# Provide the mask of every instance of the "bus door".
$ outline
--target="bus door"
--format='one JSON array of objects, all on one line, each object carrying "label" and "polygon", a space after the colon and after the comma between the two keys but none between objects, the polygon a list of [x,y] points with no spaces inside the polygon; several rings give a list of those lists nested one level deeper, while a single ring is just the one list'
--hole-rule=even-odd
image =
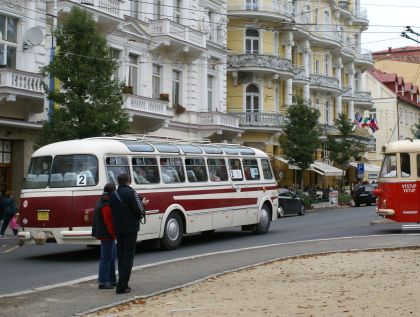
[{"label": "bus door", "polygon": [[231,183],[234,190],[233,193],[233,202],[235,202],[231,209],[230,220],[230,225],[236,226],[245,224],[249,223],[247,219],[248,215],[249,194],[247,191],[244,172],[243,173],[242,163],[239,158],[229,158],[228,161],[229,174]]},{"label": "bus door", "polygon": [[415,154],[405,153],[399,153],[399,169],[400,181],[396,184],[395,189],[395,200],[397,208],[400,210],[404,221],[411,222],[420,222],[418,191],[416,179],[417,179],[417,172],[415,169],[416,165],[416,161]]}]

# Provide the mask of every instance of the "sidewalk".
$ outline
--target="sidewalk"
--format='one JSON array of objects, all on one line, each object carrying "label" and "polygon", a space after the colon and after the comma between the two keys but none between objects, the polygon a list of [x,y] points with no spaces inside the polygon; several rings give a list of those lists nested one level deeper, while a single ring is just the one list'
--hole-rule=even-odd
[{"label": "sidewalk", "polygon": [[[322,253],[347,251],[348,250],[411,247],[420,245],[420,234],[399,235],[360,237],[290,243],[282,243],[191,257],[138,267],[133,272],[131,279],[132,293],[125,295],[116,295],[114,290],[97,290],[97,282],[93,279],[75,284],[70,283],[57,287],[46,287],[28,292],[0,298],[0,305],[2,313],[6,316],[67,316],[80,315],[84,312],[95,311],[100,307],[111,307],[118,304],[147,297],[184,286],[213,276],[217,276],[223,273],[279,259]],[[276,294],[277,300],[281,301],[281,294]],[[298,266],[293,270],[299,270]],[[253,285],[251,280],[249,285]]]}]

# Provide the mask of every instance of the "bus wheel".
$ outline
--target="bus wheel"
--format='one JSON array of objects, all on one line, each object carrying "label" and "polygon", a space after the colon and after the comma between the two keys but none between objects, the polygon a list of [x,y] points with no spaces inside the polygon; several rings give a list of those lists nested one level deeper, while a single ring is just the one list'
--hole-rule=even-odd
[{"label": "bus wheel", "polygon": [[254,233],[259,234],[264,234],[268,232],[270,225],[270,211],[267,205],[263,205],[263,206],[260,211],[259,216],[259,221],[255,226]]},{"label": "bus wheel", "polygon": [[165,224],[163,236],[161,240],[163,249],[168,250],[173,250],[178,248],[181,243],[182,239],[183,231],[183,223],[181,217],[178,213],[171,213],[168,217]]}]

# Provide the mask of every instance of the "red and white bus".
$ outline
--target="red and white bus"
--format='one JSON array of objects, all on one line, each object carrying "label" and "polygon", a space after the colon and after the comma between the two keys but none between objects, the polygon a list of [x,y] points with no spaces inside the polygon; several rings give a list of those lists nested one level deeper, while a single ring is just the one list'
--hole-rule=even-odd
[{"label": "red and white bus", "polygon": [[167,249],[177,248],[181,242],[183,234],[198,232],[207,232],[226,227],[241,226],[243,230],[249,230],[259,234],[264,234],[269,230],[270,222],[277,218],[278,196],[276,183],[267,155],[260,150],[243,146],[223,144],[170,142],[157,139],[130,137],[113,137],[111,138],[94,138],[59,142],[42,147],[33,153],[21,196],[20,221],[23,231],[18,234],[22,242],[29,241],[41,243],[45,241],[63,244],[95,244],[96,242],[91,236],[91,226],[94,207],[106,183],[111,182],[117,183],[117,176],[122,173],[130,175],[132,187],[149,200],[146,225],[142,225],[137,240],[161,239],[162,246]]},{"label": "red and white bus", "polygon": [[420,140],[408,140],[396,141],[389,144],[384,151],[384,157],[381,170],[378,179],[378,188],[374,190],[374,195],[378,197],[377,202],[377,214],[390,221],[399,222],[411,222],[420,223],[420,196],[419,192],[420,182]]}]

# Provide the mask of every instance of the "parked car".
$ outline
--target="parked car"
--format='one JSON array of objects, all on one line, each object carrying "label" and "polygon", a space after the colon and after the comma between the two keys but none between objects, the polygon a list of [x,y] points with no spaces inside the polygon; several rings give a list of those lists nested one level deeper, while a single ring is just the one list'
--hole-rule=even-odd
[{"label": "parked car", "polygon": [[304,201],[293,192],[286,189],[280,189],[278,199],[278,217],[283,217],[283,216],[292,214],[303,215],[306,213],[306,207]]},{"label": "parked car", "polygon": [[376,196],[373,195],[374,186],[370,184],[359,185],[352,193],[352,198],[354,201],[356,207],[360,206],[362,204],[367,204],[365,205],[369,206],[372,204],[376,204]]}]

